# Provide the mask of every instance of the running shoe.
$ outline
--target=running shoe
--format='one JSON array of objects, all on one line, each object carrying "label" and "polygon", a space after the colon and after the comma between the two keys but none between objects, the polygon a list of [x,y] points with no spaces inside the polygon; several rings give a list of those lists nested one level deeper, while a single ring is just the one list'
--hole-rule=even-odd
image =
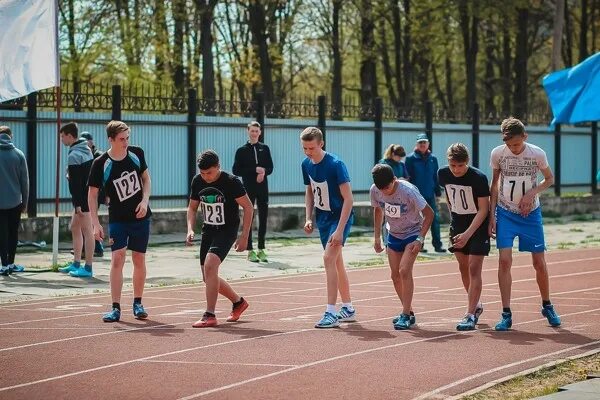
[{"label": "running shoe", "polygon": [[356,320],[355,316],[356,314],[356,310],[354,309],[350,310],[347,306],[342,306],[339,311],[336,315],[338,321],[341,322],[355,322]]},{"label": "running shoe", "polygon": [[[416,318],[414,314],[410,314],[410,325],[412,325],[416,324]],[[401,314],[392,319],[392,323],[395,324],[400,318],[400,317]]]},{"label": "running shoe", "polygon": [[25,268],[24,266],[15,264],[11,264],[13,265],[9,265],[10,271],[10,273],[17,273],[24,272]]},{"label": "running shoe", "polygon": [[257,252],[257,257],[260,262],[268,263],[268,258],[266,252],[265,253],[264,249],[259,249],[258,254]]},{"label": "running shoe", "polygon": [[133,314],[135,318],[141,320],[145,319],[149,316],[148,315],[143,306],[141,303],[133,303]]},{"label": "running shoe", "polygon": [[335,314],[329,312],[325,312],[322,318],[317,323],[314,328],[330,328],[339,327],[339,323],[338,319]]},{"label": "running shoe", "polygon": [[405,330],[409,329],[411,325],[410,320],[410,315],[408,314],[400,314],[399,318],[398,319],[394,324],[394,329],[399,330]]},{"label": "running shoe", "polygon": [[80,268],[80,263],[79,263],[72,262],[65,266],[66,267],[58,268],[58,270],[59,272],[68,274],[71,272],[76,270]]},{"label": "running shoe", "polygon": [[86,278],[92,278],[93,276],[93,272],[91,266],[88,267],[90,268],[82,267],[78,268],[70,272],[69,271],[69,275],[73,277]]},{"label": "running shoe", "polygon": [[247,309],[249,305],[247,301],[242,297],[241,299],[241,303],[236,306],[232,304],[232,310],[230,314],[225,321],[229,322],[233,322],[238,321],[242,313]]},{"label": "running shoe", "polygon": [[561,325],[561,320],[559,316],[554,309],[553,304],[549,304],[551,305],[543,306],[541,310],[542,315],[546,317],[549,323],[552,327],[556,327]]},{"label": "running shoe", "polygon": [[255,251],[254,250],[250,250],[248,253],[248,257],[247,257],[249,261],[254,262],[259,262],[259,259]]},{"label": "running shoe", "polygon": [[456,328],[458,332],[459,331],[467,331],[474,330],[475,328],[476,320],[474,315],[468,314],[457,324]]},{"label": "running shoe", "polygon": [[215,315],[206,312],[202,315],[204,316],[199,320],[192,324],[192,327],[197,328],[215,327],[218,323]]},{"label": "running shoe", "polygon": [[508,312],[502,312],[501,319],[496,325],[495,328],[496,331],[505,331],[509,330],[512,326],[512,313]]},{"label": "running shoe", "polygon": [[114,308],[109,312],[104,314],[103,317],[103,321],[106,322],[112,323],[113,322],[119,322],[121,313],[119,309],[115,308]]}]

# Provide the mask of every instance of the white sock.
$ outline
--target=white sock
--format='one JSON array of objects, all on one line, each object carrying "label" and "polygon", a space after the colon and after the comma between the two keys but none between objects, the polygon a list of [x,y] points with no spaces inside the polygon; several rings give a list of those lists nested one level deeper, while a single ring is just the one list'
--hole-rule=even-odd
[{"label": "white sock", "polygon": [[351,302],[347,303],[342,303],[342,307],[346,307],[348,310],[353,311],[354,311],[354,309]]},{"label": "white sock", "polygon": [[483,308],[483,305],[481,301],[478,302],[476,307],[479,308]]},{"label": "white sock", "polygon": [[326,308],[326,312],[327,312],[331,313],[335,315],[337,312],[336,307],[335,305],[327,304]]}]

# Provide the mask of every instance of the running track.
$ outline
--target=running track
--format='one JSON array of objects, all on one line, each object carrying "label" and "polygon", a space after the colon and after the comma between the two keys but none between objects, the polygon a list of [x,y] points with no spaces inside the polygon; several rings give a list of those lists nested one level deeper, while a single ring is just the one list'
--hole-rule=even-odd
[{"label": "running track", "polygon": [[[513,332],[493,332],[500,308],[497,281],[497,258],[486,258],[483,271],[485,309],[477,331],[462,333],[455,331],[455,324],[464,312],[466,297],[455,262],[447,261],[416,264],[414,272],[416,290],[414,304],[418,326],[409,331],[394,331],[390,319],[399,312],[399,304],[390,281],[387,267],[349,271],[353,298],[359,321],[331,330],[317,330],[312,326],[322,313],[325,296],[324,273],[317,273],[237,281],[233,285],[251,304],[239,323],[227,324],[224,320],[229,311],[230,303],[221,298],[218,304],[222,324],[218,328],[194,329],[190,325],[200,317],[205,303],[202,284],[145,290],[144,303],[151,317],[145,321],[134,320],[128,306],[120,323],[106,324],[99,318],[111,301],[108,294],[37,300],[0,305],[0,399],[93,399],[98,398],[191,399],[196,398],[231,399],[279,399],[286,398],[339,399],[392,398],[396,399],[449,398],[523,371],[564,358],[597,351],[600,345],[600,248],[548,253],[548,261],[554,302],[563,318],[562,328],[551,328],[539,312],[540,301],[529,254],[515,255],[513,271]],[[131,304],[131,292],[125,292],[123,304]]]}]

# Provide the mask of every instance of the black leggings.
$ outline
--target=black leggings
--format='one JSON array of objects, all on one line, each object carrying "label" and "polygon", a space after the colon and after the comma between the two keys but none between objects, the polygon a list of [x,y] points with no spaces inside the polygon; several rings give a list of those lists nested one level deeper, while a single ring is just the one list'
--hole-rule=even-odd
[{"label": "black leggings", "polygon": [[2,266],[7,266],[15,263],[14,262],[18,239],[18,230],[20,222],[22,205],[16,207],[11,209],[0,209],[0,255]]},{"label": "black leggings", "polygon": [[[250,191],[247,193],[253,206],[256,202],[258,214],[258,249],[265,249],[265,239],[267,226],[268,208],[268,193],[261,191],[258,193],[251,193]],[[247,250],[253,250],[252,237],[252,231],[251,231],[248,238]]]}]

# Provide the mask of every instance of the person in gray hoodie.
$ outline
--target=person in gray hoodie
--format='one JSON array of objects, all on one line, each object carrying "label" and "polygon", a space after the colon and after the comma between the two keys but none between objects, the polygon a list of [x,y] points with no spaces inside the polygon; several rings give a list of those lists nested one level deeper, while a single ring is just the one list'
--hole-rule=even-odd
[{"label": "person in gray hoodie", "polygon": [[[59,268],[60,272],[67,273],[75,277],[92,278],[92,268],[94,241],[92,222],[88,202],[88,186],[87,182],[93,160],[93,155],[85,138],[79,138],[78,127],[74,121],[61,126],[60,133],[61,140],[64,145],[69,146],[68,155],[68,174],[69,190],[71,194],[74,210],[72,215],[71,228],[74,253],[74,261],[63,268]],[[81,267],[81,254],[85,241],[85,265]]]},{"label": "person in gray hoodie", "polygon": [[15,147],[12,141],[12,132],[8,126],[0,126],[0,181],[2,185],[2,196],[0,196],[0,252],[1,264],[0,275],[6,276],[14,272],[22,272],[25,267],[14,264],[18,238],[18,231],[21,213],[26,212],[29,193],[29,181],[27,164],[23,152]]}]

